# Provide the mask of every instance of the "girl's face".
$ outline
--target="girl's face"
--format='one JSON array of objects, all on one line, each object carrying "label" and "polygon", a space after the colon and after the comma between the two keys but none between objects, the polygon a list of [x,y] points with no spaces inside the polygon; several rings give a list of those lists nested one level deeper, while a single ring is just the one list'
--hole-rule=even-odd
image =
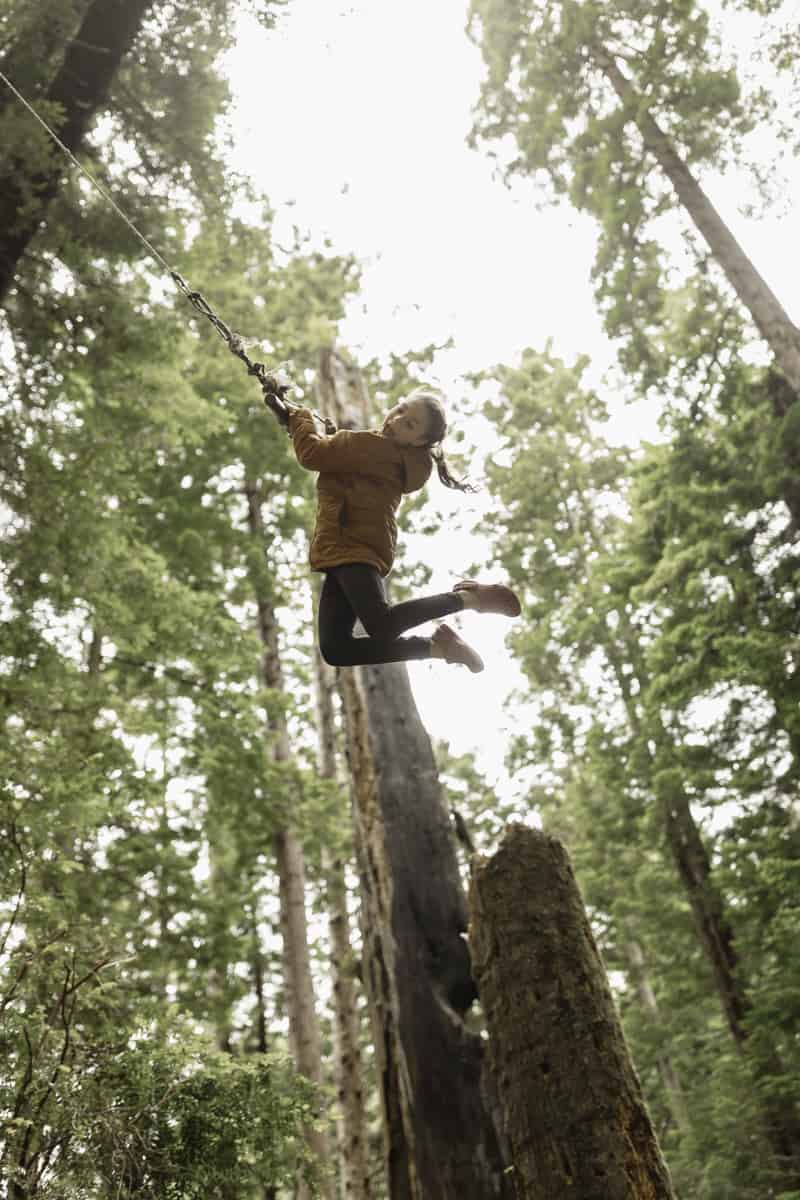
[{"label": "girl's face", "polygon": [[427,443],[429,434],[429,418],[427,402],[421,396],[399,402],[387,413],[382,428],[383,434],[402,446],[422,446]]}]

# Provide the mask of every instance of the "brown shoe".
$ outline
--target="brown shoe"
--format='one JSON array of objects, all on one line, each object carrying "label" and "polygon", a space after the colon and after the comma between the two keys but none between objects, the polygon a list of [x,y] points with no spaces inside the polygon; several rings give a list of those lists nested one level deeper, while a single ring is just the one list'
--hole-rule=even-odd
[{"label": "brown shoe", "polygon": [[501,584],[489,585],[481,584],[473,580],[463,580],[456,584],[453,590],[457,592],[469,592],[469,604],[464,606],[479,612],[497,613],[510,617],[518,617],[521,612],[521,604],[515,592],[510,588]]},{"label": "brown shoe", "polygon": [[478,673],[484,670],[484,664],[480,656],[449,627],[445,624],[440,624],[432,636],[432,642],[437,652],[435,656],[443,658],[447,663],[459,663],[467,666],[471,672]]}]

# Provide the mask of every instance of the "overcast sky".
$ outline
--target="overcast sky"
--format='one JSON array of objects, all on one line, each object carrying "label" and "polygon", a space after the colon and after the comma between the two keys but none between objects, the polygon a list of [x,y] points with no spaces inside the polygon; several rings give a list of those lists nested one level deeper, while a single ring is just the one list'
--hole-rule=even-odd
[{"label": "overcast sky", "polygon": [[[354,253],[362,263],[363,287],[342,329],[341,340],[358,358],[387,355],[453,339],[455,348],[439,356],[431,379],[455,396],[462,392],[461,375],[502,362],[514,363],[527,345],[541,350],[548,339],[568,362],[583,352],[591,354],[598,379],[613,360],[594,307],[589,280],[594,244],[593,222],[567,209],[538,211],[532,184],[519,180],[510,191],[497,177],[487,152],[468,150],[466,140],[482,74],[480,53],[465,35],[466,0],[293,0],[277,29],[267,33],[244,17],[238,43],[227,64],[236,103],[234,122],[236,166],[250,173],[277,209],[276,236],[279,242],[296,223],[321,249],[328,239],[334,252]],[[473,748],[490,774],[499,774],[513,712],[504,715],[501,704],[517,679],[502,648],[503,619],[470,615],[462,618],[462,630],[486,659],[487,669],[480,677],[440,664],[412,664],[412,681],[424,722],[434,736],[447,738],[458,752]],[[795,319],[799,320],[797,276],[800,240],[796,210],[786,202],[769,221],[747,221],[739,215],[736,180],[706,180],[716,202]],[[428,560],[435,568],[434,588],[449,588],[466,563],[481,557],[481,547],[448,531],[429,539]],[[652,408],[615,406],[614,437],[631,441],[654,434],[656,414]],[[462,498],[446,495],[452,511],[465,508]],[[467,435],[479,443],[483,436],[477,422]],[[434,481],[428,489],[438,504],[443,492]],[[767,161],[774,151],[764,130]]]}]

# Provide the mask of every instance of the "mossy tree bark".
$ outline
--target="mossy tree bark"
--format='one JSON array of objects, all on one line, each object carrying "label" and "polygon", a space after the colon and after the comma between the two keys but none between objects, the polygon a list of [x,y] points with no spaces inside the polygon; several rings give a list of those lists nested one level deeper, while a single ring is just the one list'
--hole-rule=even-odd
[{"label": "mossy tree bark", "polygon": [[526,1200],[675,1200],[672,1187],[616,1012],[604,968],[565,849],[559,841],[539,831],[520,825],[511,827],[494,857],[476,863],[471,886],[470,944],[479,991],[486,1014],[507,1135],[511,1144],[517,1198]]},{"label": "mossy tree bark", "polygon": [[[93,0],[68,46],[62,62],[46,91],[38,99],[64,145],[74,153],[79,152],[90,126],[101,109],[120,64],[132,46],[148,11],[155,6],[157,0]],[[38,229],[48,206],[57,193],[67,161],[63,154],[48,143],[46,159],[39,154],[33,156],[34,168],[28,167],[29,153],[22,151],[11,161],[0,162],[0,301],[10,289],[18,263]],[[37,138],[47,136],[36,126],[33,132]]]},{"label": "mossy tree bark", "polygon": [[[496,1129],[484,1096],[483,1075],[485,1066],[482,1041],[464,1023],[476,995],[465,939],[466,910],[450,823],[442,798],[430,741],[417,712],[404,664],[340,670],[346,717],[361,887],[364,969],[382,1098],[390,1200],[483,1200],[511,1195]],[[330,353],[322,358],[319,387],[321,409],[341,424],[365,425],[363,379],[355,369]]]}]

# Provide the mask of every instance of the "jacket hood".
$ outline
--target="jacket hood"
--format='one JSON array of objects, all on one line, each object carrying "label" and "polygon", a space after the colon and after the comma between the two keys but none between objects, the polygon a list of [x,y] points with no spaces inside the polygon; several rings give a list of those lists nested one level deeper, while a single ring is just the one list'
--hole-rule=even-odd
[{"label": "jacket hood", "polygon": [[401,449],[404,471],[404,478],[403,491],[405,495],[418,490],[425,484],[431,475],[433,464],[432,456],[427,448],[408,446]]}]

